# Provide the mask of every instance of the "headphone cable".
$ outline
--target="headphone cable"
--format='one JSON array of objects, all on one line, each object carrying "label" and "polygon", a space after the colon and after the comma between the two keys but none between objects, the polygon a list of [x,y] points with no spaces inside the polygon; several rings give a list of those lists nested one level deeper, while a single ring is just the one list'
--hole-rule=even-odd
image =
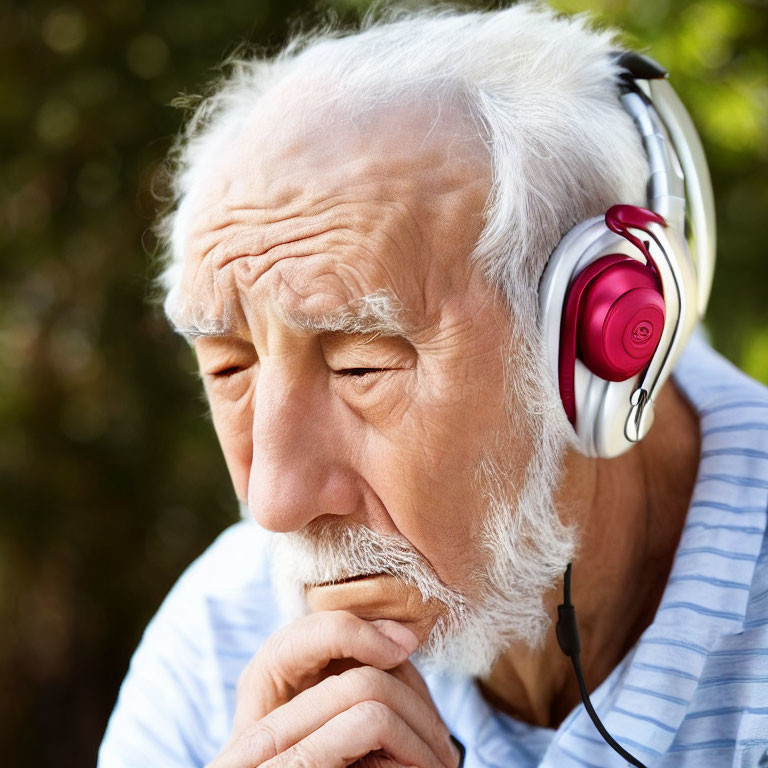
[{"label": "headphone cable", "polygon": [[628,752],[608,733],[593,707],[588,694],[584,680],[579,656],[580,650],[580,643],[574,607],[571,601],[571,578],[572,564],[568,563],[564,579],[564,602],[558,606],[558,620],[556,626],[556,634],[559,645],[564,654],[570,657],[575,671],[583,704],[592,721],[600,734],[610,747],[631,764],[637,768],[647,768],[644,764]]}]

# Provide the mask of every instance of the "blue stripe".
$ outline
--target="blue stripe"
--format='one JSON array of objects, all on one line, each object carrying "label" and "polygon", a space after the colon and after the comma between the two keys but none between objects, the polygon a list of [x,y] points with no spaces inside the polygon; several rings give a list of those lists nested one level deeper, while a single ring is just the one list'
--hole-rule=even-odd
[{"label": "blue stripe", "polygon": [[[640,743],[620,734],[612,733],[611,736],[622,746],[626,748],[627,746],[639,749],[653,755],[658,756],[662,753],[646,745]],[[572,734],[573,736],[598,745],[606,745],[605,739],[581,733],[574,731]]]},{"label": "blue stripe", "polygon": [[768,408],[768,401],[764,400],[760,401],[745,400],[743,401],[737,401],[723,404],[699,411],[701,416],[707,416],[713,413],[738,408],[749,408],[753,407],[758,408]]},{"label": "blue stripe", "polygon": [[620,742],[620,745],[626,748],[627,746],[636,749],[638,749],[652,755],[657,756],[661,755],[662,753],[648,746],[620,734],[612,734],[616,741]]},{"label": "blue stripe", "polygon": [[743,621],[744,614],[716,610],[705,607],[698,604],[685,601],[677,601],[663,604],[658,610],[657,614],[667,610],[676,609],[685,609],[690,610],[698,614],[712,617],[732,620],[737,621]]},{"label": "blue stripe", "polygon": [[698,677],[689,673],[675,668],[635,661],[632,665],[632,667],[667,674],[689,680],[698,680]]},{"label": "blue stripe", "polygon": [[761,618],[759,619],[755,619],[749,620],[744,622],[743,627],[745,629],[753,629],[760,628],[764,626],[768,626],[768,618]]},{"label": "blue stripe", "polygon": [[693,502],[690,506],[692,508],[708,508],[728,512],[743,514],[766,514],[766,507],[740,507],[717,501],[712,500],[710,501],[702,500]]},{"label": "blue stripe", "polygon": [[701,718],[706,717],[716,717],[731,714],[739,714],[743,713],[756,714],[768,714],[768,708],[731,707],[721,707],[715,709],[696,711],[686,714],[684,720]]},{"label": "blue stripe", "polygon": [[668,751],[675,752],[688,751],[694,749],[734,749],[736,742],[734,739],[716,739],[708,741],[685,744],[675,744],[671,745]]},{"label": "blue stripe", "polygon": [[221,647],[216,647],[216,656],[224,658],[238,660],[247,662],[255,655],[256,651],[252,651],[248,649],[244,649]]},{"label": "blue stripe", "polygon": [[625,685],[623,689],[665,700],[678,705],[686,706],[690,703],[684,699],[641,687],[632,685]]},{"label": "blue stripe", "polygon": [[754,595],[750,599],[750,604],[753,604],[759,602],[768,597],[768,588]]},{"label": "blue stripe", "polygon": [[583,758],[575,754],[561,745],[559,745],[559,748],[562,752],[580,765],[585,766],[585,768],[606,768],[603,766],[597,765],[587,761]]},{"label": "blue stripe", "polygon": [[671,733],[676,733],[677,729],[652,717],[645,715],[641,715],[619,707],[613,707],[610,712],[616,712],[632,718],[650,723],[661,729]]},{"label": "blue stripe", "polygon": [[712,656],[757,656],[768,655],[768,648],[747,648],[749,649],[727,650],[718,650],[711,653]]},{"label": "blue stripe", "polygon": [[710,481],[721,482],[742,487],[752,487],[764,489],[768,489],[768,480],[763,480],[759,478],[716,473],[714,474],[701,474],[698,479],[699,482]]},{"label": "blue stripe", "polygon": [[666,646],[677,647],[694,652],[701,655],[706,655],[709,653],[708,649],[704,647],[691,642],[672,638],[658,637],[660,638],[642,638],[640,643],[654,645],[662,645]]},{"label": "blue stripe", "polygon": [[728,559],[754,562],[757,556],[747,553],[741,553],[728,551],[713,547],[692,547],[685,549],[679,550],[676,556],[681,557],[696,554],[710,554],[720,556]]},{"label": "blue stripe", "polygon": [[685,581],[692,581],[704,583],[723,588],[736,589],[749,591],[752,585],[743,583],[720,579],[697,574],[683,575],[670,577],[667,583],[673,583]]},{"label": "blue stripe", "polygon": [[713,434],[727,432],[747,431],[758,430],[768,430],[768,423],[756,422],[747,422],[745,423],[719,426],[706,429],[701,432],[701,437],[703,438]]},{"label": "blue stripe", "polygon": [[699,688],[705,688],[718,687],[726,685],[737,684],[768,683],[768,676],[763,675],[759,676],[741,675],[736,675],[732,676],[721,676],[703,679],[699,684]]},{"label": "blue stripe", "polygon": [[694,523],[690,523],[685,526],[686,529],[700,528],[706,530],[724,530],[743,533],[747,535],[762,535],[765,533],[764,529],[753,526],[740,526],[721,524],[711,524],[700,522],[696,522]]},{"label": "blue stripe", "polygon": [[743,456],[751,458],[768,459],[768,452],[758,450],[749,448],[737,448],[724,448],[707,450],[701,453],[701,458],[706,458],[718,456]]}]

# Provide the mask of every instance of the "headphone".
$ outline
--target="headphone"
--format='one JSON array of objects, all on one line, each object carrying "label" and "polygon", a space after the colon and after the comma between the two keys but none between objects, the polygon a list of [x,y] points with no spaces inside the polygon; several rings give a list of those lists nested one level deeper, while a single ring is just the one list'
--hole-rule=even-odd
[{"label": "headphone", "polygon": [[539,286],[539,311],[547,365],[558,387],[565,412],[575,431],[578,449],[589,457],[616,457],[647,435],[652,424],[656,397],[689,339],[698,320],[704,316],[711,288],[715,262],[715,217],[711,180],[701,143],[687,111],[666,79],[668,73],[656,61],[633,52],[622,52],[615,57],[622,70],[619,80],[619,99],[640,133],[650,170],[647,186],[647,207],[617,204],[603,215],[579,223],[564,235],[548,261]]}]

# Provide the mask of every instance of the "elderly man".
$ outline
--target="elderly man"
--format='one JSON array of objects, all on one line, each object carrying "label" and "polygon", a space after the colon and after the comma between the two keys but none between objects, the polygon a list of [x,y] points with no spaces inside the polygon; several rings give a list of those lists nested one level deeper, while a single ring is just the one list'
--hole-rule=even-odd
[{"label": "elderly man", "polygon": [[[180,142],[175,175],[178,204],[166,222],[171,255],[165,277],[168,316],[194,346],[218,437],[246,520],[226,531],[180,580],[154,619],[136,652],[100,752],[100,767],[407,766],[653,766],[756,766],[768,760],[768,549],[766,542],[768,395],[695,337],[685,346],[710,278],[703,255],[692,267],[681,237],[683,210],[675,211],[675,162],[666,148],[662,183],[651,143],[666,132],[657,128],[642,139],[637,126],[656,118],[635,79],[659,75],[650,62],[617,60],[611,36],[538,7],[520,5],[488,14],[432,13],[405,16],[341,38],[325,32],[293,45],[274,60],[242,62],[198,111]],[[552,299],[572,245],[597,226],[613,244],[599,265],[630,284],[606,313],[596,354],[567,335],[605,288],[592,256],[568,272],[563,296]],[[597,378],[602,395],[593,428],[586,416]],[[575,645],[571,604],[578,612],[581,653]],[[606,732],[603,738],[587,712],[593,704]],[[605,339],[621,316],[620,344]],[[674,377],[660,386],[684,346]],[[619,412],[618,431],[601,414]],[[551,338],[564,349],[551,363]]]}]

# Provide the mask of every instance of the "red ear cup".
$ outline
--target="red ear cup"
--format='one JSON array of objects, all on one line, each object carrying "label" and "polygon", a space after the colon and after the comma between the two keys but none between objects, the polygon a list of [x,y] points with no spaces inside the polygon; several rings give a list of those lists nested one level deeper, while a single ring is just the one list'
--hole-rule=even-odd
[{"label": "red ear cup", "polygon": [[581,300],[577,323],[579,329],[577,354],[592,372],[608,381],[623,381],[639,373],[649,362],[659,342],[664,325],[665,305],[655,277],[649,268],[634,260],[611,264],[589,283]]},{"label": "red ear cup", "polygon": [[580,273],[569,290],[562,321],[559,372],[561,396],[569,419],[574,426],[576,417],[574,382],[575,362],[577,355],[596,376],[610,381],[623,381],[637,374],[648,364],[659,342],[664,325],[665,307],[662,293],[652,268],[628,256],[616,254],[600,258]]}]

